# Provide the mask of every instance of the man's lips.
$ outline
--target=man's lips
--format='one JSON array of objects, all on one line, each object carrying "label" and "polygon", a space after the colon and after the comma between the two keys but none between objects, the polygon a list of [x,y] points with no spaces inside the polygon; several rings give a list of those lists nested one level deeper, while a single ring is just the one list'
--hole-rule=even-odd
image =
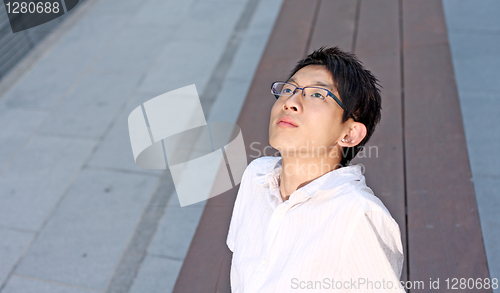
[{"label": "man's lips", "polygon": [[277,125],[283,127],[298,127],[293,118],[292,118],[288,116],[282,116],[278,121]]}]

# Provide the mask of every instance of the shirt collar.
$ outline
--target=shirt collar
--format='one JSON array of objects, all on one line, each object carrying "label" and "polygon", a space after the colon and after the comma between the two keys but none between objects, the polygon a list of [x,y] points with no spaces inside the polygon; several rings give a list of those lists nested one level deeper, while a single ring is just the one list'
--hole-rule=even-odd
[{"label": "shirt collar", "polygon": [[[319,190],[326,190],[334,188],[348,182],[361,180],[363,177],[361,165],[349,165],[351,166],[342,167],[327,173],[295,191],[301,193],[307,197],[312,197]],[[277,159],[268,161],[258,169],[254,178],[254,182],[263,187],[268,187],[271,194],[275,196],[281,200],[279,188],[279,181],[282,169],[282,161],[281,157],[276,157]]]}]

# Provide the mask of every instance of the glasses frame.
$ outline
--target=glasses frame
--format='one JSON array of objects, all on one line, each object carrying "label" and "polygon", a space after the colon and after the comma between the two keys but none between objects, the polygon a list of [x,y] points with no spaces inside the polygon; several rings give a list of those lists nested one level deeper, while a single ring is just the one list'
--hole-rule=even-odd
[{"label": "glasses frame", "polygon": [[[329,90],[321,87],[313,86],[306,86],[301,88],[293,84],[287,82],[277,81],[276,81],[272,83],[271,88],[271,93],[276,97],[274,98],[279,99],[280,95],[273,92],[273,87],[274,89],[275,84],[280,83],[287,84],[292,86],[296,88],[290,96],[294,95],[298,89],[302,91],[302,95],[305,96],[304,89],[307,88],[315,88],[324,90],[328,92],[328,96],[332,97],[341,108],[345,111],[346,111],[346,109],[343,104],[338,97],[337,97]],[[353,115],[351,113],[350,118],[351,116],[353,120],[355,120]],[[286,95],[281,95],[283,96],[288,96]]]}]

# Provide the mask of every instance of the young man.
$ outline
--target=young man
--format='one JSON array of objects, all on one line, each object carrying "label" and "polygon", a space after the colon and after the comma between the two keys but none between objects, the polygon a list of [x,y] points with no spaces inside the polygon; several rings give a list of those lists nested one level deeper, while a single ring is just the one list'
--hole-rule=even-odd
[{"label": "young man", "polygon": [[233,253],[230,278],[232,292],[295,292],[305,290],[312,292],[325,292],[334,290],[338,292],[403,292],[399,282],[403,261],[402,247],[399,227],[382,203],[365,184],[360,165],[349,166],[349,162],[369,139],[380,119],[381,101],[377,79],[365,69],[354,55],[341,51],[336,47],[319,49],[299,62],[286,81],[273,83],[271,92],[277,99],[271,111],[269,130],[270,145],[279,150],[281,157],[263,157],[252,161],[244,173],[233,211],[227,242],[228,246]]}]

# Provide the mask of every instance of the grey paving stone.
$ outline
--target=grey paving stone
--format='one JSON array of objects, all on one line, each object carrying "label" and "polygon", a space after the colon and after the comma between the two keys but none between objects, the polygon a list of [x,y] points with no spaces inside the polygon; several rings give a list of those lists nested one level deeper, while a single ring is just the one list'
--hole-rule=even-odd
[{"label": "grey paving stone", "polygon": [[500,170],[497,168],[500,164],[500,158],[498,155],[498,151],[500,148],[500,141],[479,143],[472,142],[472,143],[468,140],[467,144],[471,168],[473,175],[477,173],[492,175],[496,176],[500,176]]},{"label": "grey paving stone", "polygon": [[249,31],[245,37],[234,59],[233,64],[226,77],[233,79],[245,80],[250,80],[250,84],[253,79],[254,74],[258,65],[267,42],[271,30],[270,27],[267,31],[263,29]]},{"label": "grey paving stone", "polygon": [[127,73],[144,73],[151,65],[174,32],[173,29],[158,28],[153,26],[151,27],[127,27],[122,30],[113,41],[113,43],[107,47],[95,63],[91,71],[98,72]]},{"label": "grey paving stone", "polygon": [[33,279],[21,276],[15,275],[9,279],[9,281],[6,286],[1,292],[4,293],[63,293],[85,293],[96,292],[96,291],[87,289],[64,285],[65,284],[52,283],[37,279]]},{"label": "grey paving stone", "polygon": [[122,26],[124,21],[123,17],[118,17],[103,17],[80,22],[45,56],[8,92],[4,98],[9,106],[48,109],[54,107],[89,65],[92,61],[113,37],[118,29]]},{"label": "grey paving stone", "polygon": [[178,28],[186,19],[195,0],[187,0],[183,1],[171,0],[152,0],[144,3],[133,18],[130,21],[130,25],[136,27],[153,26],[159,28]]},{"label": "grey paving stone", "polygon": [[[257,9],[241,44],[240,45],[219,93],[211,109],[209,121],[225,121],[236,122],[243,102],[270,33],[281,4],[282,0],[262,0]],[[168,207],[148,251],[150,254],[181,258],[185,257],[206,202],[200,202],[196,204],[181,208],[177,195],[173,194],[169,202]],[[145,275],[143,266],[140,273]],[[155,278],[162,278],[161,274]]]},{"label": "grey paving stone", "polygon": [[460,96],[460,102],[464,126],[465,126],[466,136],[469,144],[476,145],[487,144],[491,142],[499,141],[500,135],[500,116],[498,116],[498,109],[500,109],[500,94],[491,94],[479,93],[475,94],[469,93],[462,93]]},{"label": "grey paving stone", "polygon": [[35,277],[98,290],[104,290],[139,219],[158,181],[158,177],[133,174],[126,174],[107,171],[85,169],[81,174],[16,270],[17,274]]},{"label": "grey paving stone", "polygon": [[52,111],[51,115],[44,124],[40,127],[39,132],[44,133],[66,135],[91,138],[100,138],[121,109],[120,108],[130,96],[140,77],[139,74],[124,75],[120,74],[88,73],[85,77],[75,88],[72,92],[57,108]]},{"label": "grey paving stone", "polygon": [[239,79],[247,81],[251,83],[256,69],[258,65],[270,35],[281,6],[283,0],[261,0],[250,23],[247,31],[237,53],[236,54],[232,65],[228,73],[227,77],[231,79]]},{"label": "grey paving stone", "polygon": [[248,31],[260,30],[263,29],[271,32],[273,28],[278,15],[282,6],[283,0],[260,0],[259,5],[252,20],[252,24]]},{"label": "grey paving stone", "polygon": [[142,293],[146,292],[151,293],[165,293],[172,292],[174,286],[179,272],[182,265],[182,261],[175,260],[147,255],[143,263],[141,269],[129,292],[132,293]]},{"label": "grey paving stone", "polygon": [[497,50],[500,46],[500,34],[493,35],[489,34],[450,34],[449,37],[451,44],[451,49],[458,89],[461,93],[493,92],[497,92],[500,88],[500,55]]},{"label": "grey paving stone", "polygon": [[199,221],[205,207],[199,205],[195,207],[189,206],[181,208],[181,207],[176,208],[169,206],[164,215],[161,221],[155,236],[149,248],[148,253],[158,255],[169,257],[180,260],[185,258]]},{"label": "grey paving stone", "polygon": [[[194,83],[202,93],[224,49],[247,0],[229,1],[189,1],[157,0],[147,1],[124,0],[120,7],[113,6],[119,1],[102,1],[82,20],[86,25],[70,33],[74,41],[63,39],[62,43],[69,48],[73,42],[79,42],[81,56],[78,64],[60,68],[53,67],[56,71],[45,83],[41,82],[32,89],[23,86],[22,98],[10,106],[52,108],[66,98],[54,111],[54,115],[43,126],[42,132],[60,135],[96,135],[101,126],[110,122],[95,114],[86,116],[90,123],[80,116],[75,118],[71,113],[96,112],[95,107],[85,94],[70,103],[72,96],[67,93],[87,70],[101,73],[145,70],[150,59],[154,62],[140,88],[143,95],[136,95],[121,114],[89,163],[90,167],[106,167],[139,171],[133,162],[126,123],[129,111],[136,106],[133,101],[147,100],[165,92]],[[102,290],[108,281],[133,230],[147,199],[147,189],[158,177],[110,172],[86,168],[73,185],[15,273],[54,281]],[[220,95],[230,100],[232,91],[246,81],[250,82],[261,53],[257,57],[255,52],[264,48],[267,37],[260,36],[272,29],[273,19],[267,19],[268,14],[278,15],[280,0],[261,0],[258,9],[262,15],[256,13],[227,78]],[[173,195],[150,250],[160,254],[169,253],[179,258],[184,257],[204,206],[204,202],[180,209],[177,195]],[[148,255],[130,292],[168,292],[173,286],[182,262]],[[243,98],[224,102],[216,116],[234,119],[238,115],[223,113],[236,109]],[[151,37],[156,29],[173,28],[178,34],[166,38],[168,43],[163,49],[160,41]],[[146,50],[135,43],[129,45],[125,37],[136,36],[150,42]],[[147,178],[143,188],[134,187],[138,178]],[[30,94],[49,97],[40,102],[29,98]],[[70,64],[71,51],[67,50],[63,64]],[[45,289],[41,285],[39,292],[59,292],[56,288]],[[116,102],[106,114],[118,110],[120,103]],[[87,91],[97,93],[104,86],[89,82],[98,89]],[[152,35],[142,34],[136,25],[147,29]],[[158,58],[154,60],[152,50],[160,48]],[[39,90],[46,84],[52,86],[53,90]],[[44,78],[45,71],[38,71],[38,78]],[[9,282],[8,289],[18,276],[14,275]],[[127,56],[131,64],[119,62]],[[82,122],[70,125],[72,118]],[[111,186],[110,193],[101,191]],[[94,42],[101,47],[89,47]],[[60,80],[64,86],[56,87],[61,85],[53,80]],[[111,103],[120,98],[112,96]],[[116,191],[119,195],[108,196]],[[273,13],[265,9],[276,9]],[[149,25],[156,25],[150,31]]]},{"label": "grey paving stone", "polygon": [[196,85],[199,94],[202,94],[209,78],[216,65],[219,58],[224,49],[226,43],[221,41],[213,42],[206,40],[195,40],[191,41],[185,40],[173,40],[164,49],[152,68],[149,70],[145,79],[139,87],[138,92],[149,93],[155,96],[165,93],[172,90],[192,84]]},{"label": "grey paving stone", "polygon": [[138,9],[143,5],[149,1],[122,0],[106,0],[104,1],[100,1],[93,11],[94,15],[115,15],[128,18],[136,14]]},{"label": "grey paving stone", "polygon": [[[235,58],[234,62],[228,73],[228,77],[225,81],[216,101],[213,106],[210,119],[214,121],[236,121],[243,102],[254,72],[261,55],[267,39],[267,35],[262,37],[262,32],[265,28],[255,28],[255,23],[262,24],[256,15],[257,21],[253,20],[251,25],[249,31],[253,30],[251,35],[246,35]],[[157,232],[148,251],[150,254],[168,256],[178,258],[184,258],[186,254],[200,218],[204,208],[205,202],[198,203],[181,209],[176,193],[171,199],[167,210],[161,222]],[[240,93],[238,97],[233,96],[235,92]],[[269,21],[268,25],[271,26],[274,21]],[[267,34],[269,34],[271,29],[267,27]],[[230,78],[234,75],[240,78]],[[259,7],[266,7],[264,3]],[[276,10],[280,6],[275,4]],[[242,68],[242,64],[247,65]]]},{"label": "grey paving stone", "polygon": [[272,30],[274,22],[281,6],[283,0],[261,0],[261,1],[251,21],[247,32],[236,54],[232,65],[228,72],[227,77],[219,94],[211,110],[209,121],[226,121],[235,123],[238,118],[246,96],[268,39]]},{"label": "grey paving stone", "polygon": [[498,109],[500,109],[500,96],[493,94],[486,94],[482,93],[474,94],[460,94],[462,114],[468,149],[470,163],[473,174],[476,173],[496,175],[500,175],[498,168],[500,161],[498,154],[498,150],[500,146],[500,119],[498,115]]},{"label": "grey paving stone", "polygon": [[[497,214],[500,207],[500,199],[497,192],[500,187],[500,173],[497,167],[500,163],[500,159],[497,153],[500,146],[500,133],[498,111],[500,104],[500,95],[498,94],[500,73],[500,56],[497,49],[500,44],[500,22],[498,16],[500,9],[500,3],[496,1],[467,1],[443,0],[444,9],[458,90],[459,94],[470,164],[473,177],[487,259],[491,277],[498,277],[500,273],[500,250],[498,244],[500,240],[500,219]],[[492,291],[496,293],[500,292],[500,288]]]},{"label": "grey paving stone", "polygon": [[500,262],[496,261],[500,259],[500,246],[497,244],[500,243],[500,217],[498,217],[498,212],[500,209],[500,199],[498,189],[500,185],[500,176],[492,176],[476,174],[474,176],[474,183],[480,216],[481,228],[482,229],[489,269],[491,277],[500,278]]},{"label": "grey paving stone", "polygon": [[180,28],[176,36],[179,40],[208,40],[214,42],[223,41],[224,43],[231,34],[245,7],[246,1],[199,1],[191,8],[185,22]]},{"label": "grey paving stone", "polygon": [[3,128],[0,132],[0,175],[8,162],[13,159],[14,155],[19,152],[28,139],[41,124],[47,116],[47,113],[43,111],[36,111],[20,109],[15,109],[3,107],[0,106],[0,124]]},{"label": "grey paving stone", "polygon": [[[251,82],[247,80],[242,80],[227,78],[224,83],[220,92],[217,98],[212,107],[208,121],[225,121],[235,123],[238,118]],[[271,93],[270,96],[271,99]]]},{"label": "grey paving stone", "polygon": [[24,31],[26,35],[30,40],[32,43],[37,44],[51,32],[60,26],[61,22],[68,16],[66,14],[65,16],[59,17],[49,22],[40,25],[29,29]]},{"label": "grey paving stone", "polygon": [[41,136],[35,135],[0,177],[0,225],[34,231],[39,230],[41,226],[65,191],[77,174],[95,145],[94,141]]},{"label": "grey paving stone", "polygon": [[156,63],[149,71],[139,90],[156,95],[195,83],[200,94],[204,91],[207,82],[223,51],[246,2],[210,1],[200,1],[193,3],[178,29],[171,43],[167,45],[160,55]]},{"label": "grey paving stone", "polygon": [[179,199],[177,194],[175,192],[171,197],[167,205],[167,212],[169,209],[176,208],[186,209],[191,208],[202,208],[205,206],[206,202],[206,201],[199,202],[188,206],[182,207],[180,205]]},{"label": "grey paving stone", "polygon": [[131,146],[128,128],[128,115],[137,107],[146,101],[156,97],[149,94],[135,94],[120,115],[104,139],[100,144],[88,164],[88,166],[110,168],[116,168],[126,170],[142,172],[146,172],[154,174],[161,174],[162,170],[150,170],[139,167],[135,164]]},{"label": "grey paving stone", "polygon": [[443,0],[443,8],[445,13],[448,30],[450,30],[452,33],[458,30],[463,31],[479,30],[488,31],[500,31],[500,23],[498,20],[498,15],[500,15],[500,2],[495,0],[470,1],[466,0]]},{"label": "grey paving stone", "polygon": [[0,287],[3,285],[15,265],[24,254],[29,245],[32,241],[35,235],[34,233],[24,232],[11,230],[4,228],[0,227]]}]

